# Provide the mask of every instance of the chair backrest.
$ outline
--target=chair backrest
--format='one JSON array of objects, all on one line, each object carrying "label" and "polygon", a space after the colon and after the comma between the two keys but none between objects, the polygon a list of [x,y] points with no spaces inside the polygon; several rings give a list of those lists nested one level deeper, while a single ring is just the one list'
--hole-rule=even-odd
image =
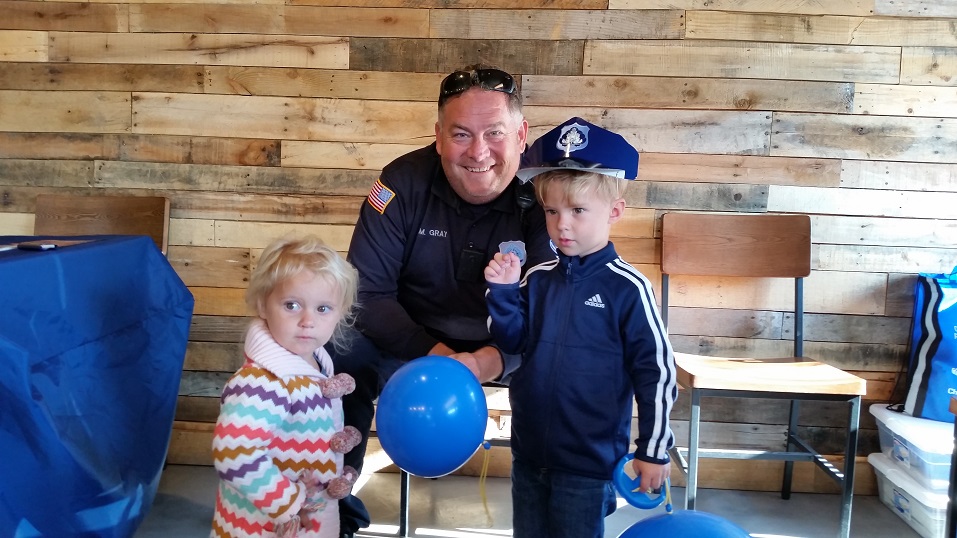
[{"label": "chair backrest", "polygon": [[145,235],[151,237],[165,256],[168,242],[170,204],[168,198],[153,196],[124,196],[96,195],[92,196],[49,194],[39,194],[36,199],[34,235],[47,235],[73,236],[82,235]]},{"label": "chair backrest", "polygon": [[811,245],[810,218],[806,215],[750,214],[714,214],[669,212],[662,216],[662,317],[666,327],[668,322],[669,275],[793,278],[795,282],[794,305],[794,356],[803,356],[803,278],[810,274]]}]

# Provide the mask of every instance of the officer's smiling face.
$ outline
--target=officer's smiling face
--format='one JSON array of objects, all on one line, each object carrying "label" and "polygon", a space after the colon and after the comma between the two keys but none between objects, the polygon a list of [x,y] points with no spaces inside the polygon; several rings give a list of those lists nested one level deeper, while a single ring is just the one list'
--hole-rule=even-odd
[{"label": "officer's smiling face", "polygon": [[500,195],[514,178],[526,143],[528,124],[521,115],[511,113],[508,108],[508,96],[500,92],[472,88],[447,100],[439,116],[439,120],[436,124],[436,144],[445,173],[454,191],[467,202],[474,204],[487,203]]}]

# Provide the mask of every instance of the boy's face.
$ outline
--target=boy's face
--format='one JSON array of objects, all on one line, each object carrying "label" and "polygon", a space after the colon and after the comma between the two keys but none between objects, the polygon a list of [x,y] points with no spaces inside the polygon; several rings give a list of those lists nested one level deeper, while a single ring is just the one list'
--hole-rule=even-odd
[{"label": "boy's face", "polygon": [[341,318],[342,293],[332,282],[309,271],[303,271],[293,277],[280,281],[277,285],[258,305],[258,314],[265,322],[274,339],[286,349],[312,363],[312,354],[314,350],[328,342]]},{"label": "boy's face", "polygon": [[553,243],[567,256],[583,256],[596,252],[608,244],[611,225],[622,217],[625,204],[623,198],[611,201],[601,199],[586,191],[576,200],[568,199],[559,185],[552,183],[544,194],[543,207],[546,217],[547,230]]}]

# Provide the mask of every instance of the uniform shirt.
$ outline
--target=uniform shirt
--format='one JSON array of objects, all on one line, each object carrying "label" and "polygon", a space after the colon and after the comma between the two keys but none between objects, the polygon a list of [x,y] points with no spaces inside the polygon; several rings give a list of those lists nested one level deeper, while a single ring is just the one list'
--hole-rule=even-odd
[{"label": "uniform shirt", "polygon": [[385,167],[361,210],[349,250],[348,260],[357,268],[360,277],[357,327],[382,350],[399,359],[407,360],[426,355],[440,340],[458,352],[471,352],[490,343],[487,325],[488,312],[484,296],[486,287],[482,271],[504,242],[523,243],[528,258],[525,268],[555,257],[549,245],[542,208],[536,203],[524,211],[519,204],[520,183],[515,181],[494,201],[481,205],[468,204],[453,191],[444,173],[438,153],[434,144],[400,157]]},{"label": "uniform shirt", "polygon": [[611,244],[585,257],[569,257],[559,254],[559,259],[530,269],[521,284],[489,284],[488,300],[492,335],[504,353],[522,353],[522,363],[511,379],[509,396],[512,412],[512,455],[527,464],[610,481],[617,461],[628,452],[633,399],[637,401],[639,430],[635,458],[661,464],[669,462],[667,451],[674,443],[669,418],[677,393],[673,352],[654,300],[652,286],[640,272],[620,258]]}]

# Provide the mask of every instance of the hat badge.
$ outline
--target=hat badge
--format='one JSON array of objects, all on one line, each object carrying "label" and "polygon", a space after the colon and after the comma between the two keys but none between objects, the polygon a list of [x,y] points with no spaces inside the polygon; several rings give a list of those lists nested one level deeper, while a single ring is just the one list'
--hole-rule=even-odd
[{"label": "hat badge", "polygon": [[583,149],[588,146],[588,135],[589,127],[581,125],[576,122],[566,126],[562,127],[561,134],[556,143],[556,147],[565,152],[565,158],[570,157],[571,152]]}]

